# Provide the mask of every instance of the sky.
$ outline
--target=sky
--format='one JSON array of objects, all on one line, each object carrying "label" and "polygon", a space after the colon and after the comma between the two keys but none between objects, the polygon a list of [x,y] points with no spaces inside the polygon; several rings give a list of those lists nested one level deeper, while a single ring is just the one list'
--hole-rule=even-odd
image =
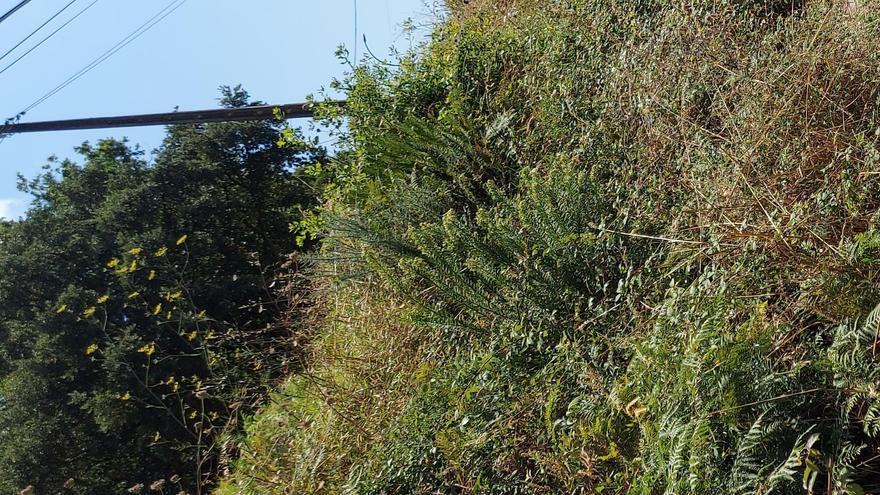
[{"label": "sky", "polygon": [[[303,102],[307,94],[316,94],[347,69],[334,54],[340,44],[352,51],[357,38],[359,56],[364,53],[363,35],[375,55],[383,59],[392,45],[403,51],[414,41],[403,30],[403,21],[430,22],[431,8],[422,0],[187,0],[183,6],[111,58],[27,114],[22,122],[148,113],[216,108],[219,86],[241,84],[255,99],[273,104]],[[100,0],[60,32],[0,76],[0,121],[12,116],[74,74],[169,4],[171,0]],[[49,156],[76,158],[74,146],[108,137],[127,138],[149,152],[160,145],[165,130],[160,127],[55,132],[14,135],[0,143],[0,218],[17,218],[26,210],[29,198],[16,190],[18,172],[29,178],[38,174]],[[0,24],[0,56],[7,51],[71,0],[34,0]],[[94,0],[77,0],[63,14],[0,63],[2,69]],[[5,12],[21,0],[0,0],[0,14]]]}]

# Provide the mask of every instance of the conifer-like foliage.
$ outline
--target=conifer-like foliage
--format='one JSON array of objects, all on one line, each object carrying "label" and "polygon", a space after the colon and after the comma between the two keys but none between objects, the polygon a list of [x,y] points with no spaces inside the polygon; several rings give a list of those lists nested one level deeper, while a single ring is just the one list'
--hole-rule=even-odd
[{"label": "conifer-like foliage", "polygon": [[[276,275],[296,247],[288,228],[302,209],[314,207],[314,197],[299,169],[324,155],[311,145],[279,147],[282,126],[271,122],[174,126],[151,162],[125,142],[107,140],[80,146],[81,163],[71,160],[50,163],[44,175],[21,185],[35,200],[25,219],[0,226],[0,492],[12,493],[33,485],[35,493],[123,493],[127,490],[204,493],[236,453],[225,439],[280,377],[298,366],[299,353],[290,344],[297,326],[280,324],[282,283],[276,284]],[[249,105],[248,94],[239,88],[224,88],[222,105]]]}]

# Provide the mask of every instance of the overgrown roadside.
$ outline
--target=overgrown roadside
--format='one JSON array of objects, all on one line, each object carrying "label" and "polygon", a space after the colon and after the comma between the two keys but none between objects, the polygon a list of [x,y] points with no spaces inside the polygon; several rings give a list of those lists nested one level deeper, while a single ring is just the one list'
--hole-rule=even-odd
[{"label": "overgrown roadside", "polygon": [[401,60],[400,67],[362,64],[342,86],[349,98],[341,152],[333,164],[315,172],[323,182],[324,204],[302,227],[323,241],[316,277],[325,283],[326,317],[307,373],[295,376],[251,423],[240,460],[221,490],[223,494],[352,493],[876,493],[880,488],[880,320],[878,287],[880,180],[880,3],[863,2],[854,10],[823,2],[757,1],[491,1],[455,2],[429,42]]}]

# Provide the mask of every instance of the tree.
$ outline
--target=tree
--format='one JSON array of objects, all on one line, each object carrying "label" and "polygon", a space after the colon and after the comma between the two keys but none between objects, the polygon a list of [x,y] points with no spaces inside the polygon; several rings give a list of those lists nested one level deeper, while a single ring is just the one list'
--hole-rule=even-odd
[{"label": "tree", "polygon": [[[251,122],[173,126],[151,164],[125,142],[106,140],[78,148],[84,164],[53,161],[42,176],[20,185],[35,198],[26,218],[0,227],[0,426],[0,491],[9,492],[33,484],[37,493],[116,493],[137,484],[163,481],[173,488],[199,492],[217,469],[221,451],[213,443],[286,370],[291,354],[283,352],[291,329],[274,324],[283,308],[272,285],[279,265],[296,247],[288,227],[314,200],[301,166],[323,159],[324,153],[295,135],[300,146],[280,145],[284,129],[276,122]],[[223,88],[222,105],[248,105],[249,95],[239,88]]]}]

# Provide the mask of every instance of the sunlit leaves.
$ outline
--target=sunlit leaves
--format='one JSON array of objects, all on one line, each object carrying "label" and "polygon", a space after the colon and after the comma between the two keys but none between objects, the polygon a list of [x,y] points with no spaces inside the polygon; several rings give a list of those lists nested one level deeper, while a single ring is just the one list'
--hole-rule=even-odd
[{"label": "sunlit leaves", "polygon": [[144,345],[139,348],[137,352],[141,353],[147,356],[151,356],[155,353],[156,349],[156,345],[153,341],[149,343]]}]

